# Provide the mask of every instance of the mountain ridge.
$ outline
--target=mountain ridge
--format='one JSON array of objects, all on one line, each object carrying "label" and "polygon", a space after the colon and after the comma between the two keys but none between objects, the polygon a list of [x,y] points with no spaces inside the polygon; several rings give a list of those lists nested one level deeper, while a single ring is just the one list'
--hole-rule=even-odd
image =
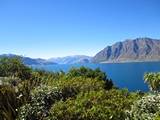
[{"label": "mountain ridge", "polygon": [[84,55],[74,55],[63,57],[58,57],[46,59],[36,58],[27,57],[19,55],[11,54],[4,54],[0,55],[0,58],[5,57],[10,57],[19,56],[21,57],[23,62],[27,65],[43,65],[62,64],[75,64],[94,63],[110,63],[129,62],[136,62],[155,61],[160,61],[160,39],[154,39],[146,37],[142,37],[142,38],[131,39],[127,39],[123,41],[117,42],[114,44],[106,47],[99,52],[94,56],[93,57]]},{"label": "mountain ridge", "polygon": [[63,57],[57,57],[48,59],[36,58],[27,57],[19,55],[13,54],[2,54],[1,53],[0,58],[7,57],[11,57],[9,58],[15,57],[17,56],[21,58],[23,63],[27,65],[46,65],[61,64],[77,64],[90,63],[91,61],[91,59],[92,57],[84,55],[75,55]]},{"label": "mountain ridge", "polygon": [[9,58],[16,57],[20,57],[21,58],[23,63],[27,65],[46,65],[57,64],[57,63],[46,61],[45,59],[37,58],[32,58],[19,55],[13,54],[2,54],[1,56],[0,54],[0,58],[7,57],[11,57]]},{"label": "mountain ridge", "polygon": [[121,42],[117,42],[114,44],[110,46],[105,47],[104,49],[99,52],[93,57],[92,62],[97,63],[103,63],[112,62],[110,63],[117,62],[130,62],[147,61],[160,61],[160,41],[159,39],[145,38],[137,38],[135,39],[126,39],[126,40]]}]

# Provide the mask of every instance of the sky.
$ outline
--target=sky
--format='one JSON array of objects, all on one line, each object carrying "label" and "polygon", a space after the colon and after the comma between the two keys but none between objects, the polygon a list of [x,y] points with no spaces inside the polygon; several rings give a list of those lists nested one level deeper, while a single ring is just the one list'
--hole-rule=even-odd
[{"label": "sky", "polygon": [[0,0],[0,54],[6,54],[10,53],[27,56],[35,58],[42,58],[59,57],[73,55],[86,55],[93,56],[105,47],[114,43],[118,41],[122,41],[126,39],[132,39],[140,37],[148,37],[153,38],[160,39],[160,0]]}]

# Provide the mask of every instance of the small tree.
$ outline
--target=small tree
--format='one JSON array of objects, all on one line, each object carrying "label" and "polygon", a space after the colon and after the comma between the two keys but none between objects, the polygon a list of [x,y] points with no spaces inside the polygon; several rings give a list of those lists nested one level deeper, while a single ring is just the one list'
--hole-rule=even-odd
[{"label": "small tree", "polygon": [[148,84],[150,90],[155,92],[159,92],[160,90],[160,73],[147,73],[144,75],[144,79],[147,84]]}]

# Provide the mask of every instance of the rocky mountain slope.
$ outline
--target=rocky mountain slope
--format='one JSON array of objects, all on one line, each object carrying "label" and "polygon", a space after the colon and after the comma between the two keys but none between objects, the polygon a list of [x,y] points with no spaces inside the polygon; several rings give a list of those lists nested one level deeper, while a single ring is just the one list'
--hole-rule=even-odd
[{"label": "rocky mountain slope", "polygon": [[129,39],[122,42],[118,42],[112,45],[113,46],[108,46],[98,53],[93,57],[92,62],[100,63],[105,62],[125,62],[142,61],[160,61],[160,40],[156,39],[146,38],[135,38],[137,39],[129,40]]}]

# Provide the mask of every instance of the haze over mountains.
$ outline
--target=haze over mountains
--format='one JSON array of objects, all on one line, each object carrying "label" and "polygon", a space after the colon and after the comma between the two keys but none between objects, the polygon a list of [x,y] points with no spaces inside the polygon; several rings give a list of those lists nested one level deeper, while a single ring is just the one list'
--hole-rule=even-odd
[{"label": "haze over mountains", "polygon": [[82,55],[76,55],[72,56],[67,56],[65,57],[51,58],[47,60],[53,62],[60,64],[76,64],[80,63],[81,64],[86,63],[90,63],[92,58],[93,57]]},{"label": "haze over mountains", "polygon": [[[99,52],[93,57],[82,55],[78,55],[62,57],[53,58],[47,59],[43,59],[39,58],[35,59],[28,57],[20,56],[25,64],[30,65],[44,65],[63,64],[75,64],[94,63],[105,63],[124,62],[134,62],[153,61],[160,61],[160,41],[159,39],[143,38],[137,38],[135,39],[128,39],[122,42],[118,42],[112,45],[113,46],[108,46]],[[0,54],[0,58],[8,56],[9,57],[13,57],[18,55],[10,54],[2,54],[1,56]]]},{"label": "haze over mountains", "polygon": [[32,58],[28,57],[21,56],[13,54],[2,54],[1,56],[0,54],[0,58],[5,57],[13,57],[17,56],[21,57],[23,62],[25,63],[23,64],[30,65],[46,65],[61,64],[77,64],[90,63],[92,58],[92,57],[87,56],[83,55],[77,55],[71,56],[61,57],[46,59],[37,58],[37,59]]}]

